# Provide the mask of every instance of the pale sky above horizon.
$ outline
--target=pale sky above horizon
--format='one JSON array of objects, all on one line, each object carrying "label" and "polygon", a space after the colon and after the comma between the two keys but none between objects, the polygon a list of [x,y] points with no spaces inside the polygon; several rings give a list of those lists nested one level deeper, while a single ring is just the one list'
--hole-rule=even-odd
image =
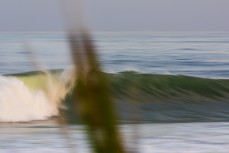
[{"label": "pale sky above horizon", "polygon": [[[229,31],[229,0],[81,0],[83,3],[84,12],[86,17],[86,20],[90,28],[96,31]],[[9,31],[64,31],[64,23],[59,0],[0,0],[0,32]]]}]

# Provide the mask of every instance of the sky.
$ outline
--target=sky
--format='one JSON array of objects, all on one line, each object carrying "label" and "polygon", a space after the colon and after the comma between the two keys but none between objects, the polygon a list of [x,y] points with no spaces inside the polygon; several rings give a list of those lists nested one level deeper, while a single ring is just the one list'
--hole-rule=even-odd
[{"label": "sky", "polygon": [[[229,31],[229,0],[81,0],[83,3],[82,7],[84,12],[87,25],[94,31]],[[65,28],[65,23],[60,0],[0,0],[0,32],[9,31],[63,31]]]}]

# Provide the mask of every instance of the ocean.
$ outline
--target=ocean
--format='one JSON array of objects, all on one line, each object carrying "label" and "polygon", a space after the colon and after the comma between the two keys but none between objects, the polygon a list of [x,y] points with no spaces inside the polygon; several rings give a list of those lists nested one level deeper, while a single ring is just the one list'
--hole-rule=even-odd
[{"label": "ocean", "polygon": [[[229,72],[229,33],[217,32],[101,32],[92,34],[98,55],[98,59],[102,65],[103,72],[107,74],[110,84],[112,94],[116,105],[120,123],[120,127],[127,150],[146,153],[227,153],[229,148]],[[74,148],[75,152],[90,153],[90,146],[85,135],[85,131],[78,119],[73,116],[71,108],[72,96],[68,89],[62,87],[71,81],[72,71],[72,61],[65,33],[44,33],[0,33],[0,128],[0,153],[29,153],[32,149],[34,153],[69,152]],[[39,71],[41,70],[49,71],[56,79],[51,83],[52,91],[47,95],[42,84],[46,79]],[[67,107],[64,111],[65,117],[69,122],[67,126],[67,133],[63,134],[62,126],[58,124],[59,106]]]}]

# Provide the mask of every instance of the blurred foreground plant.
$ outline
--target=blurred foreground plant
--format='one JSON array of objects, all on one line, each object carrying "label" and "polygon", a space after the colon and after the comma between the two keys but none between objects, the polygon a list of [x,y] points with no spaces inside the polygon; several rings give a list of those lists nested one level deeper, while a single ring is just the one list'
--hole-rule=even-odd
[{"label": "blurred foreground plant", "polygon": [[75,110],[79,113],[82,120],[85,124],[89,140],[93,148],[94,152],[99,153],[125,153],[124,149],[123,144],[119,130],[118,130],[116,117],[115,110],[111,97],[107,79],[105,75],[101,70],[96,55],[96,51],[89,34],[85,29],[85,25],[83,21],[81,7],[79,0],[60,0],[63,5],[67,27],[68,35],[68,39],[70,44],[71,52],[74,64],[75,71],[77,78],[73,92],[75,104]]},{"label": "blurred foreground plant", "polygon": [[95,153],[125,153],[123,145],[117,125],[115,110],[111,97],[107,79],[104,73],[101,72],[100,66],[97,60],[95,47],[93,46],[92,41],[89,36],[85,31],[81,33],[69,34],[69,39],[71,47],[71,51],[75,67],[75,71],[77,78],[75,87],[73,91],[75,95],[74,98],[76,104],[75,109],[79,112],[82,119],[86,126],[88,135],[93,147]]}]

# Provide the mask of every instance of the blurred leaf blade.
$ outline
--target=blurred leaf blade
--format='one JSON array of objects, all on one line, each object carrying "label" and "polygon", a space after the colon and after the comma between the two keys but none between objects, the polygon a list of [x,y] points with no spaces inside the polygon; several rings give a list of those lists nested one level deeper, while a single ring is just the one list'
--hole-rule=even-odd
[{"label": "blurred leaf blade", "polygon": [[[120,134],[117,127],[117,122],[115,112],[115,108],[111,98],[110,91],[108,85],[108,81],[104,73],[102,73],[98,62],[96,56],[96,51],[88,34],[84,33],[81,33],[80,36],[70,36],[71,49],[72,53],[73,60],[75,64],[76,71],[78,78],[74,91],[75,96],[75,100],[78,105],[76,105],[76,110],[78,110],[83,120],[86,125],[89,138],[93,146],[95,152],[100,153],[108,153],[106,152],[115,153],[125,153],[124,149]],[[81,62],[83,58],[86,61]],[[83,66],[79,64],[87,64]]]}]

